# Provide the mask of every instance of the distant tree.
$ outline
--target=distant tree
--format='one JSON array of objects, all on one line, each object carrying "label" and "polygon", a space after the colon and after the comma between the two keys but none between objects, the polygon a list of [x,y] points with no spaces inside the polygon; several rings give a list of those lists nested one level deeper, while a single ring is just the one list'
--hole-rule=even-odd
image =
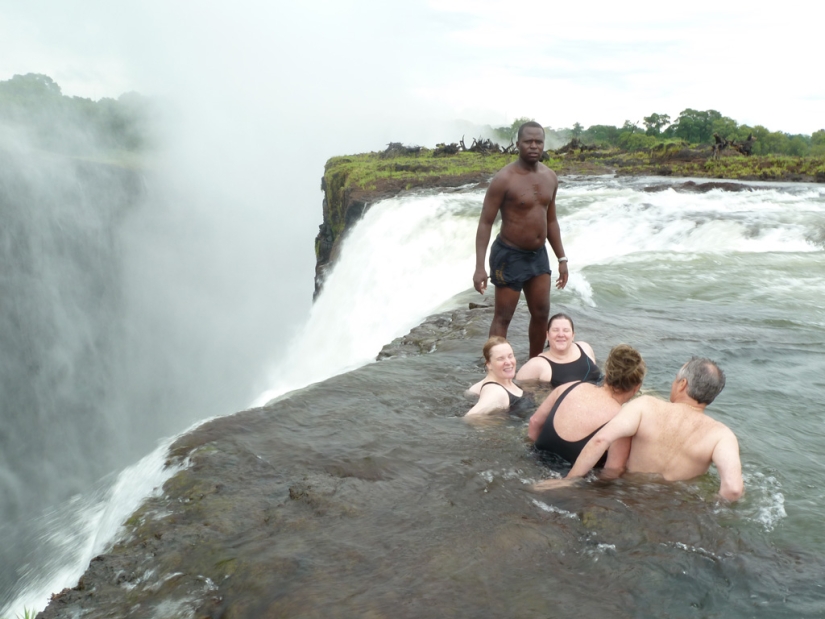
[{"label": "distant tree", "polygon": [[618,139],[620,131],[617,127],[608,125],[592,125],[585,130],[582,135],[582,139],[587,142],[614,146],[618,144]]},{"label": "distant tree", "polygon": [[825,128],[814,132],[811,136],[811,149],[810,154],[816,156],[825,156]]},{"label": "distant tree", "polygon": [[641,129],[634,123],[629,120],[626,120],[623,125],[620,129],[620,133],[626,133],[624,132],[635,133]]},{"label": "distant tree", "polygon": [[811,148],[809,136],[799,135],[789,135],[788,150],[786,154],[793,156],[805,156],[809,154]]},{"label": "distant tree", "polygon": [[493,130],[496,137],[501,142],[506,144],[511,141],[516,142],[518,129],[522,124],[535,120],[528,117],[521,117],[515,119],[510,126],[503,126],[495,128]]},{"label": "distant tree", "polygon": [[659,136],[665,126],[670,124],[671,120],[668,114],[662,114],[654,113],[649,116],[643,118],[643,124],[645,125],[646,129],[645,133],[650,136]]},{"label": "distant tree", "polygon": [[718,111],[714,110],[701,111],[688,108],[681,112],[673,126],[673,135],[686,141],[693,144],[710,143],[713,141],[713,122],[719,120],[723,117]]},{"label": "distant tree", "polygon": [[0,83],[0,96],[5,101],[25,101],[34,98],[40,98],[48,96],[55,97],[61,96],[61,88],[50,77],[40,74],[29,73],[25,75],[15,75],[10,79]]},{"label": "distant tree", "polygon": [[571,131],[573,138],[577,139],[582,135],[583,127],[579,122],[576,122],[573,126]]},{"label": "distant tree", "polygon": [[734,120],[725,116],[721,116],[720,118],[716,119],[711,122],[711,136],[715,133],[719,134],[722,138],[730,140],[736,138],[738,134],[738,123]]},{"label": "distant tree", "polygon": [[0,81],[0,120],[20,131],[37,147],[52,151],[70,154],[88,154],[99,151],[124,150],[135,150],[146,146],[150,140],[151,127],[157,114],[153,104],[147,99],[135,93],[124,95],[118,100],[104,98],[97,102],[85,98],[63,96],[59,86],[49,76],[38,74],[17,75],[6,81]]},{"label": "distant tree", "polygon": [[620,146],[626,150],[632,152],[650,149],[658,144],[659,140],[654,136],[650,136],[640,132],[623,131],[620,135],[618,141]]}]

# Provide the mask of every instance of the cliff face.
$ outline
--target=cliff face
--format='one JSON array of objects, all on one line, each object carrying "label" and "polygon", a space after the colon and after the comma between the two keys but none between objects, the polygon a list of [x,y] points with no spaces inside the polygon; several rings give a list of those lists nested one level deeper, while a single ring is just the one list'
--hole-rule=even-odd
[{"label": "cliff face", "polygon": [[375,202],[413,191],[418,192],[442,188],[485,185],[496,171],[513,159],[511,155],[483,155],[476,153],[462,153],[447,157],[434,156],[432,151],[421,149],[409,154],[385,154],[371,153],[346,157],[334,157],[327,162],[321,184],[324,194],[322,223],[315,241],[316,260],[315,297],[320,292],[326,273],[335,262],[341,241],[351,227]]}]

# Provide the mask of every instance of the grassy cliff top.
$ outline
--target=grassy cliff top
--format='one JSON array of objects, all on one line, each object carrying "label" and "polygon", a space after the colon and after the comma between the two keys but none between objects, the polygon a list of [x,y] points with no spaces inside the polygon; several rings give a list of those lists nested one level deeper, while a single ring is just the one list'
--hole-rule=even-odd
[{"label": "grassy cliff top", "polygon": [[499,154],[482,154],[471,152],[461,152],[451,155],[436,155],[434,150],[422,149],[414,153],[386,156],[382,153],[370,153],[330,158],[325,167],[325,181],[328,187],[338,186],[356,191],[376,191],[419,187],[436,186],[440,182],[448,182],[448,186],[456,186],[455,179],[469,178],[481,180],[492,175],[498,170],[515,159],[517,155]]},{"label": "grassy cliff top", "polygon": [[[720,178],[746,180],[825,182],[825,157],[798,157],[782,155],[745,156],[737,153],[726,153],[714,160],[708,147],[689,147],[675,142],[645,151],[629,152],[616,148],[604,148],[559,154],[550,153],[546,165],[560,174],[606,174]],[[516,159],[516,154],[485,154],[463,151],[452,154],[437,154],[436,150],[422,148],[401,150],[389,153],[369,153],[331,158],[326,165],[324,179],[327,188],[337,192],[347,189],[351,194],[394,193],[406,189],[434,187],[452,187],[486,180],[505,165]]]}]

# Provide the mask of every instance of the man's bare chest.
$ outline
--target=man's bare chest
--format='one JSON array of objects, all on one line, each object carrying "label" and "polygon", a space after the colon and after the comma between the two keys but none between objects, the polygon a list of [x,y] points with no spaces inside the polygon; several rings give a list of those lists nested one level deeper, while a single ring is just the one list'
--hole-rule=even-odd
[{"label": "man's bare chest", "polygon": [[537,207],[545,209],[549,206],[553,196],[553,185],[548,182],[538,182],[523,182],[515,184],[508,190],[504,204],[505,207],[509,207],[515,210],[523,210],[528,211]]}]

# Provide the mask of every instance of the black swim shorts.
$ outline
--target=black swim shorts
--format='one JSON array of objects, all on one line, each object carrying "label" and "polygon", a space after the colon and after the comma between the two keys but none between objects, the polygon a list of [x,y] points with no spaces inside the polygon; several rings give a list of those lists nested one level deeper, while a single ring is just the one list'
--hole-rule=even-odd
[{"label": "black swim shorts", "polygon": [[524,250],[505,244],[498,235],[492,245],[489,261],[491,282],[498,287],[507,287],[520,292],[523,287],[524,283],[540,275],[553,273],[550,268],[546,245],[535,251]]}]

